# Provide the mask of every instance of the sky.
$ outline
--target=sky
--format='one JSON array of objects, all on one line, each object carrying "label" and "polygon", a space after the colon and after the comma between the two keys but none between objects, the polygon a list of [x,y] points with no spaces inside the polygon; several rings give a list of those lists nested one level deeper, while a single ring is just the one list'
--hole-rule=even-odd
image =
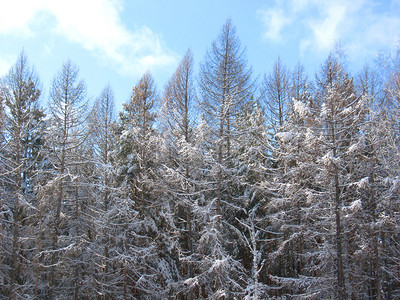
[{"label": "sky", "polygon": [[41,80],[43,92],[42,102],[45,107],[53,78],[67,59],[79,67],[81,79],[86,82],[89,99],[95,99],[107,84],[114,90],[117,111],[121,109],[121,104],[128,101],[132,88],[146,71],[151,71],[160,94],[188,48],[193,52],[196,69],[204,59],[207,50],[218,36],[227,19],[231,18],[243,47],[245,47],[248,63],[253,69],[254,77],[260,78],[271,71],[274,63],[279,55],[290,70],[299,62],[304,65],[308,74],[312,77],[335,46],[340,43],[346,54],[352,71],[357,72],[366,62],[373,64],[379,52],[395,53],[400,44],[400,0],[334,0],[186,0],[0,0],[0,77],[6,75],[22,50],[36,70]]}]

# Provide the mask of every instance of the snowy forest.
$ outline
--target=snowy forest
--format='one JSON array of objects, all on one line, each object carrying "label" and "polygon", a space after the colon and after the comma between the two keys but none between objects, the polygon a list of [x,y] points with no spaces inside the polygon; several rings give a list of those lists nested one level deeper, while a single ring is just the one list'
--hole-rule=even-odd
[{"label": "snowy forest", "polygon": [[346,55],[339,47],[333,50],[312,77],[300,63],[290,70],[279,57],[272,68],[259,77],[253,73],[232,21],[227,20],[197,66],[189,49],[163,89],[158,90],[151,72],[147,71],[127,94],[131,98],[116,112],[112,87],[106,86],[94,101],[90,101],[76,65],[67,60],[55,75],[46,98],[42,96],[40,78],[23,51],[0,83],[0,299],[344,299],[400,299],[400,55],[377,55],[377,59],[354,74],[349,73]]}]

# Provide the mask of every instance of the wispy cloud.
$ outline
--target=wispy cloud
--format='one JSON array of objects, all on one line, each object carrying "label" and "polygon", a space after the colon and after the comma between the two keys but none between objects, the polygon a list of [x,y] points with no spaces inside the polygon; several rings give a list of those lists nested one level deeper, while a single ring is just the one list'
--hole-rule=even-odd
[{"label": "wispy cloud", "polygon": [[336,41],[341,38],[342,29],[346,18],[347,8],[345,5],[336,4],[328,6],[330,7],[325,6],[322,12],[320,9],[321,14],[319,18],[312,18],[307,23],[310,28],[312,32],[312,39],[315,41],[310,41],[314,46],[321,50],[330,50],[333,46]]},{"label": "wispy cloud", "polygon": [[[330,2],[315,0],[292,0],[289,4],[284,1],[276,1],[274,6],[266,10],[257,12],[258,16],[263,16],[262,20],[265,27],[264,35],[272,41],[277,42],[284,32],[287,40],[298,42],[298,46],[302,52],[324,53],[332,49],[336,42],[341,41],[345,47],[354,53],[376,52],[385,48],[392,48],[400,40],[400,0],[394,0],[388,4],[377,0],[339,0]],[[273,21],[278,17],[283,17],[282,21]]]},{"label": "wispy cloud", "polygon": [[33,36],[35,32],[48,24],[38,24],[33,21],[39,15],[54,26],[52,32],[82,46],[113,65],[121,72],[130,74],[141,73],[146,69],[152,69],[156,67],[168,66],[177,62],[174,54],[162,45],[162,39],[147,26],[138,27],[133,31],[128,29],[121,21],[120,16],[124,4],[119,0],[74,0],[64,1],[42,0],[13,0],[3,4],[0,10],[0,34],[11,34],[26,37]]},{"label": "wispy cloud", "polygon": [[262,10],[258,10],[257,14],[260,19],[263,23],[266,29],[264,33],[265,37],[274,41],[278,41],[282,39],[282,30],[286,25],[290,24],[291,20],[290,18],[286,17],[282,9],[280,8],[273,8],[275,9]]}]

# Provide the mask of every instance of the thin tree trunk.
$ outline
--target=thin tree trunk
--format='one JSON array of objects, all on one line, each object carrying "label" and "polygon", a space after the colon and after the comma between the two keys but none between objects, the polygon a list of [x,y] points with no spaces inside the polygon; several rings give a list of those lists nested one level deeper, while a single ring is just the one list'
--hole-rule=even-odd
[{"label": "thin tree trunk", "polygon": [[[75,278],[74,299],[74,300],[78,300],[79,298],[79,280],[80,282],[79,273],[79,267],[81,260],[81,253],[79,249],[74,256],[76,256],[75,267],[75,275],[74,273]],[[80,228],[78,224],[79,220],[80,213],[79,208],[79,191],[77,183],[75,185],[75,215],[76,237],[80,237]],[[78,171],[76,166],[76,174],[78,174]]]},{"label": "thin tree trunk", "polygon": [[[338,299],[342,300],[346,299],[346,292],[344,271],[343,262],[342,237],[341,211],[341,192],[339,182],[339,173],[338,166],[335,165],[334,170],[334,180],[335,196],[335,214],[336,232],[335,237],[336,241],[337,259],[337,271],[338,293]],[[336,136],[335,125],[331,123],[331,133],[333,149],[333,155],[336,159],[337,154],[336,143]]]},{"label": "thin tree trunk", "polygon": [[336,237],[337,259],[337,275],[339,294],[339,299],[342,300],[346,299],[346,291],[344,273],[343,263],[342,242],[341,218],[340,213],[341,206],[340,195],[340,191],[338,175],[336,169],[335,180],[335,206],[336,228]]},{"label": "thin tree trunk", "polygon": [[[373,242],[374,262],[375,284],[376,298],[377,300],[381,300],[382,298],[381,290],[380,259],[379,255],[378,236],[378,231],[374,229],[373,232]],[[374,182],[375,176],[373,172],[370,176],[370,181],[371,189],[372,189],[370,197],[371,197],[370,201],[371,201],[373,205],[372,210],[373,223],[375,227],[376,219],[376,202],[375,195],[374,190],[375,192]]]},{"label": "thin tree trunk", "polygon": [[42,209],[39,203],[39,209],[38,216],[39,226],[38,231],[37,246],[36,250],[37,254],[35,260],[36,269],[35,272],[35,278],[34,293],[34,297],[37,297],[38,293],[38,287],[40,276],[40,259],[42,244]]},{"label": "thin tree trunk", "polygon": [[21,142],[20,138],[21,134],[20,127],[21,122],[19,116],[17,118],[17,128],[15,136],[16,142],[16,150],[15,148],[16,160],[15,183],[15,187],[14,196],[15,198],[13,214],[13,230],[12,249],[10,277],[11,281],[11,295],[12,299],[16,299],[16,289],[14,286],[18,281],[20,269],[18,261],[18,254],[20,250],[19,239],[20,222],[21,222],[21,210],[19,201],[19,197],[22,196],[22,191],[21,172],[24,171],[21,165]]},{"label": "thin tree trunk", "polygon": [[221,122],[220,129],[220,136],[218,148],[218,156],[217,160],[218,164],[217,181],[217,203],[216,211],[217,215],[221,215],[221,211],[222,185],[222,145],[223,141],[222,140],[223,124]]},{"label": "thin tree trunk", "polygon": [[57,260],[57,256],[56,252],[58,245],[58,239],[60,222],[61,210],[62,203],[64,190],[64,184],[65,163],[66,151],[67,129],[67,116],[66,111],[64,115],[63,134],[63,139],[61,152],[60,171],[60,181],[58,184],[57,198],[56,207],[56,213],[54,221],[54,230],[52,240],[52,250],[53,250],[51,262],[51,266],[49,274],[49,297],[52,298],[53,296],[53,288],[54,290],[56,276],[55,275],[55,265]]}]

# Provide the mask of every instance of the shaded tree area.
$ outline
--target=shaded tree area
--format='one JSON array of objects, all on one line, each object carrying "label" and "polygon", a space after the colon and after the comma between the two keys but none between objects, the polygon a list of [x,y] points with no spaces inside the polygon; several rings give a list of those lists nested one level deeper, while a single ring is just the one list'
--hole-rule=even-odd
[{"label": "shaded tree area", "polygon": [[23,52],[0,84],[0,298],[9,299],[367,299],[398,299],[400,295],[400,126],[400,56],[382,57],[372,66],[365,65],[356,75],[349,72],[344,51],[337,49],[330,53],[313,80],[299,63],[292,70],[278,57],[272,69],[256,81],[233,22],[228,18],[200,63],[197,75],[193,53],[188,49],[162,92],[158,91],[153,75],[148,71],[133,85],[129,99],[117,114],[113,89],[107,85],[92,103],[78,69],[71,61],[66,61],[55,76],[49,91],[49,99],[43,99],[39,77]]}]

